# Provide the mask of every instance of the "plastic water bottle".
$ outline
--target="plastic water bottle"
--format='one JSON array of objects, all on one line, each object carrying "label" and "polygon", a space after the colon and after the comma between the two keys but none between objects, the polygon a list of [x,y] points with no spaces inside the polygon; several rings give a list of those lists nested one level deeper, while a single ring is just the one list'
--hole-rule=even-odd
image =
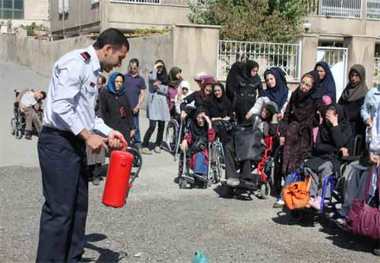
[{"label": "plastic water bottle", "polygon": [[199,250],[195,252],[194,255],[192,259],[192,263],[208,263],[208,259],[206,255],[205,255],[203,251],[202,251]]}]

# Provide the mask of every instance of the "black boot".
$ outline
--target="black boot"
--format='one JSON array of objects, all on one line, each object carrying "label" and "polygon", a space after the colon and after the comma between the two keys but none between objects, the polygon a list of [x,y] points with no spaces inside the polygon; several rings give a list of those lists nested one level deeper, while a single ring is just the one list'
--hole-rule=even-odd
[{"label": "black boot", "polygon": [[377,243],[377,246],[374,248],[373,253],[374,255],[379,256],[380,256],[380,239]]}]

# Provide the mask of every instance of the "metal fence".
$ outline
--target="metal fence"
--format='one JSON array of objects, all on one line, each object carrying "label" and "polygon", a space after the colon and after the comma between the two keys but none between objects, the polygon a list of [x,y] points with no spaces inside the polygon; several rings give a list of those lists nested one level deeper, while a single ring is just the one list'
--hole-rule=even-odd
[{"label": "metal fence", "polygon": [[[116,3],[138,4],[142,4],[161,5],[171,5],[184,6],[188,6],[189,4],[189,0],[111,0],[111,2]],[[192,1],[194,0],[190,0]]]},{"label": "metal fence", "polygon": [[261,67],[259,73],[261,76],[266,69],[273,66],[280,67],[287,73],[287,77],[289,81],[296,81],[300,79],[301,55],[301,44],[272,43],[236,41],[224,40],[219,40],[217,76],[219,80],[226,80],[227,75],[233,63],[238,61],[253,60],[257,61]]},{"label": "metal fence", "polygon": [[127,3],[144,4],[160,4],[161,2],[161,0],[111,0],[111,2],[118,3]]}]

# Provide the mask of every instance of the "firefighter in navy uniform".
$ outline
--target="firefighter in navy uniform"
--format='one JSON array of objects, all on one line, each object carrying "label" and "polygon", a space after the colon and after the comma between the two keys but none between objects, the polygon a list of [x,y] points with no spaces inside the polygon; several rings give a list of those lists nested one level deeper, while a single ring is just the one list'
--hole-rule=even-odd
[{"label": "firefighter in navy uniform", "polygon": [[45,200],[41,214],[39,241],[36,262],[79,262],[84,251],[85,239],[85,227],[88,208],[88,180],[86,170],[86,145],[94,152],[100,151],[105,144],[112,148],[117,149],[126,143],[122,133],[113,130],[104,124],[103,120],[95,116],[95,105],[97,94],[97,79],[101,71],[109,72],[116,66],[120,66],[129,51],[129,43],[126,37],[119,31],[115,29],[107,29],[99,35],[95,43],[87,48],[70,52],[59,59],[53,66],[52,75],[47,96],[46,107],[44,112],[43,127],[38,143],[38,153],[42,175],[43,193]]}]

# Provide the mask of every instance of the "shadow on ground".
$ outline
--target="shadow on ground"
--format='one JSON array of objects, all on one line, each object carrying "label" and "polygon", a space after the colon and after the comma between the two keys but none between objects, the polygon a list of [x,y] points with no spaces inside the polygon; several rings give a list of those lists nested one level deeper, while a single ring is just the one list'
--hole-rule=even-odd
[{"label": "shadow on ground", "polygon": [[87,242],[84,248],[95,251],[100,254],[99,255],[99,256],[96,260],[92,258],[84,258],[83,261],[86,262],[94,262],[94,261],[98,263],[115,263],[119,262],[123,259],[129,255],[126,251],[122,251],[116,252],[108,248],[105,248],[97,245],[93,243],[95,243],[106,240],[107,236],[103,234],[95,233],[87,235],[86,234],[86,238]]}]

